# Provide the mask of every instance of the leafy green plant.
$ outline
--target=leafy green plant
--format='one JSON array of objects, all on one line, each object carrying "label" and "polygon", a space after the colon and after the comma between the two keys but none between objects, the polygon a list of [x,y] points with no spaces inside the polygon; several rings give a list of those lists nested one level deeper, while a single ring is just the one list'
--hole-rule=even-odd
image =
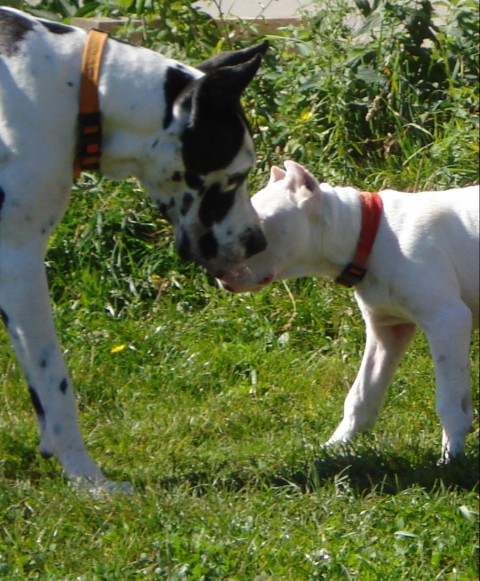
[{"label": "leafy green plant", "polygon": [[[399,181],[392,185],[407,187],[406,183],[418,185],[419,164],[431,161],[432,168],[439,163],[432,146],[434,142],[452,137],[476,144],[478,98],[476,94],[478,29],[475,24],[479,8],[471,1],[450,3],[439,24],[434,23],[435,14],[431,3],[391,2],[380,1],[374,3],[360,2],[362,17],[350,3],[321,8],[314,18],[306,22],[306,28],[292,28],[274,43],[273,56],[267,57],[261,81],[260,102],[257,95],[251,105],[260,130],[260,142],[270,149],[273,158],[292,157],[300,161],[308,159],[321,174],[334,171],[331,177],[358,181],[370,176],[379,164],[385,164],[393,172],[405,172],[405,183]],[[451,176],[457,184],[459,167],[468,182],[476,177],[478,149],[473,145],[452,153],[450,167],[456,167]],[[432,178],[445,185],[445,175],[434,171]],[[353,28],[346,23],[361,18],[363,24]]]}]

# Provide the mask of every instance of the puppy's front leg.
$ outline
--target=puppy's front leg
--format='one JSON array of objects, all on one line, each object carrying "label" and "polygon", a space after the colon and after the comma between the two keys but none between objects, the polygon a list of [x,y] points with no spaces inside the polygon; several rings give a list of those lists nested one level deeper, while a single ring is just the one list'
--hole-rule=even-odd
[{"label": "puppy's front leg", "polygon": [[375,325],[371,320],[366,319],[366,342],[365,349],[359,372],[346,398],[344,405],[344,418],[326,444],[330,445],[351,440],[356,433],[368,431],[373,427],[383,402],[389,384],[403,354],[414,336],[416,328],[414,324],[401,324],[386,326]]},{"label": "puppy's front leg", "polygon": [[439,309],[430,317],[421,323],[429,343],[434,364],[436,383],[436,411],[443,427],[442,442],[442,454],[440,462],[444,463],[463,453],[466,435],[472,428],[473,415],[470,382],[470,366],[469,351],[472,326],[472,314],[470,310],[460,299],[445,308]]},{"label": "puppy's front leg", "polygon": [[4,245],[0,254],[0,306],[2,315],[27,382],[39,425],[41,454],[47,457],[53,455],[60,461],[68,475],[99,483],[105,482],[105,477],[89,455],[82,440],[78,424],[74,393],[67,374],[54,326],[49,299],[47,282],[43,261],[43,249],[33,247],[17,249]]}]

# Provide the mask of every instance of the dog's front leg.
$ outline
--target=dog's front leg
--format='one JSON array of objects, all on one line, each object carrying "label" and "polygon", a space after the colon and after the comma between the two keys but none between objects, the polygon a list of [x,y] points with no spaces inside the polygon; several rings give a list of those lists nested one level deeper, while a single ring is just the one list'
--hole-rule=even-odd
[{"label": "dog's front leg", "polygon": [[351,440],[359,432],[369,431],[374,425],[383,402],[388,386],[401,358],[412,339],[416,328],[414,324],[401,324],[386,326],[375,325],[372,321],[366,319],[366,342],[365,349],[359,372],[346,398],[344,405],[344,417],[327,444],[330,445]]},{"label": "dog's front leg", "polygon": [[470,310],[462,301],[458,300],[447,308],[437,310],[434,315],[421,323],[428,340],[434,364],[436,383],[436,411],[443,427],[441,464],[447,462],[463,453],[466,435],[472,428],[473,415],[470,382],[470,366],[469,351],[472,326],[472,314]]},{"label": "dog's front leg", "polygon": [[3,246],[0,253],[0,303],[1,313],[29,387],[30,394],[37,416],[40,435],[40,453],[46,457],[53,455],[59,460],[68,476],[82,479],[100,484],[105,482],[105,477],[89,455],[82,440],[78,424],[74,393],[67,374],[53,321],[43,260],[43,250],[38,248],[11,249]]}]

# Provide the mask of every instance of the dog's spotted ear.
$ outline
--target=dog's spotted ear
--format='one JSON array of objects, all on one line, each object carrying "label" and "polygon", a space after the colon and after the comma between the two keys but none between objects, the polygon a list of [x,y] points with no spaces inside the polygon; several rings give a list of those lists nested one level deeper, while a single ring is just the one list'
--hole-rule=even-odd
[{"label": "dog's spotted ear", "polygon": [[213,56],[197,66],[199,70],[205,73],[210,73],[222,67],[230,67],[250,61],[255,57],[259,55],[260,57],[267,51],[269,44],[267,40],[263,42],[247,48],[235,51],[223,52]]}]

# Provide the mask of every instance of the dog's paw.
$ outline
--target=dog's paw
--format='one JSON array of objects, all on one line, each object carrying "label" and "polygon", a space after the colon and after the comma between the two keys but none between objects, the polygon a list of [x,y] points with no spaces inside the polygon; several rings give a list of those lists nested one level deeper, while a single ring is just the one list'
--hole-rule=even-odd
[{"label": "dog's paw", "polygon": [[334,433],[323,445],[323,447],[346,446],[351,443],[354,438],[355,434],[347,430],[337,429]]},{"label": "dog's paw", "polygon": [[127,482],[117,482],[109,480],[105,478],[99,479],[93,479],[82,477],[76,477],[69,479],[72,485],[81,492],[84,492],[95,498],[107,498],[116,495],[127,496],[133,494],[135,489],[131,483]]},{"label": "dog's paw", "polygon": [[347,455],[351,453],[354,448],[353,443],[351,439],[335,439],[331,438],[323,443],[320,447],[321,450],[327,453],[338,455]]},{"label": "dog's paw", "polygon": [[437,462],[437,466],[440,467],[454,466],[458,465],[458,466],[462,465],[465,461],[465,455],[463,451],[454,455],[447,452],[443,453]]}]

